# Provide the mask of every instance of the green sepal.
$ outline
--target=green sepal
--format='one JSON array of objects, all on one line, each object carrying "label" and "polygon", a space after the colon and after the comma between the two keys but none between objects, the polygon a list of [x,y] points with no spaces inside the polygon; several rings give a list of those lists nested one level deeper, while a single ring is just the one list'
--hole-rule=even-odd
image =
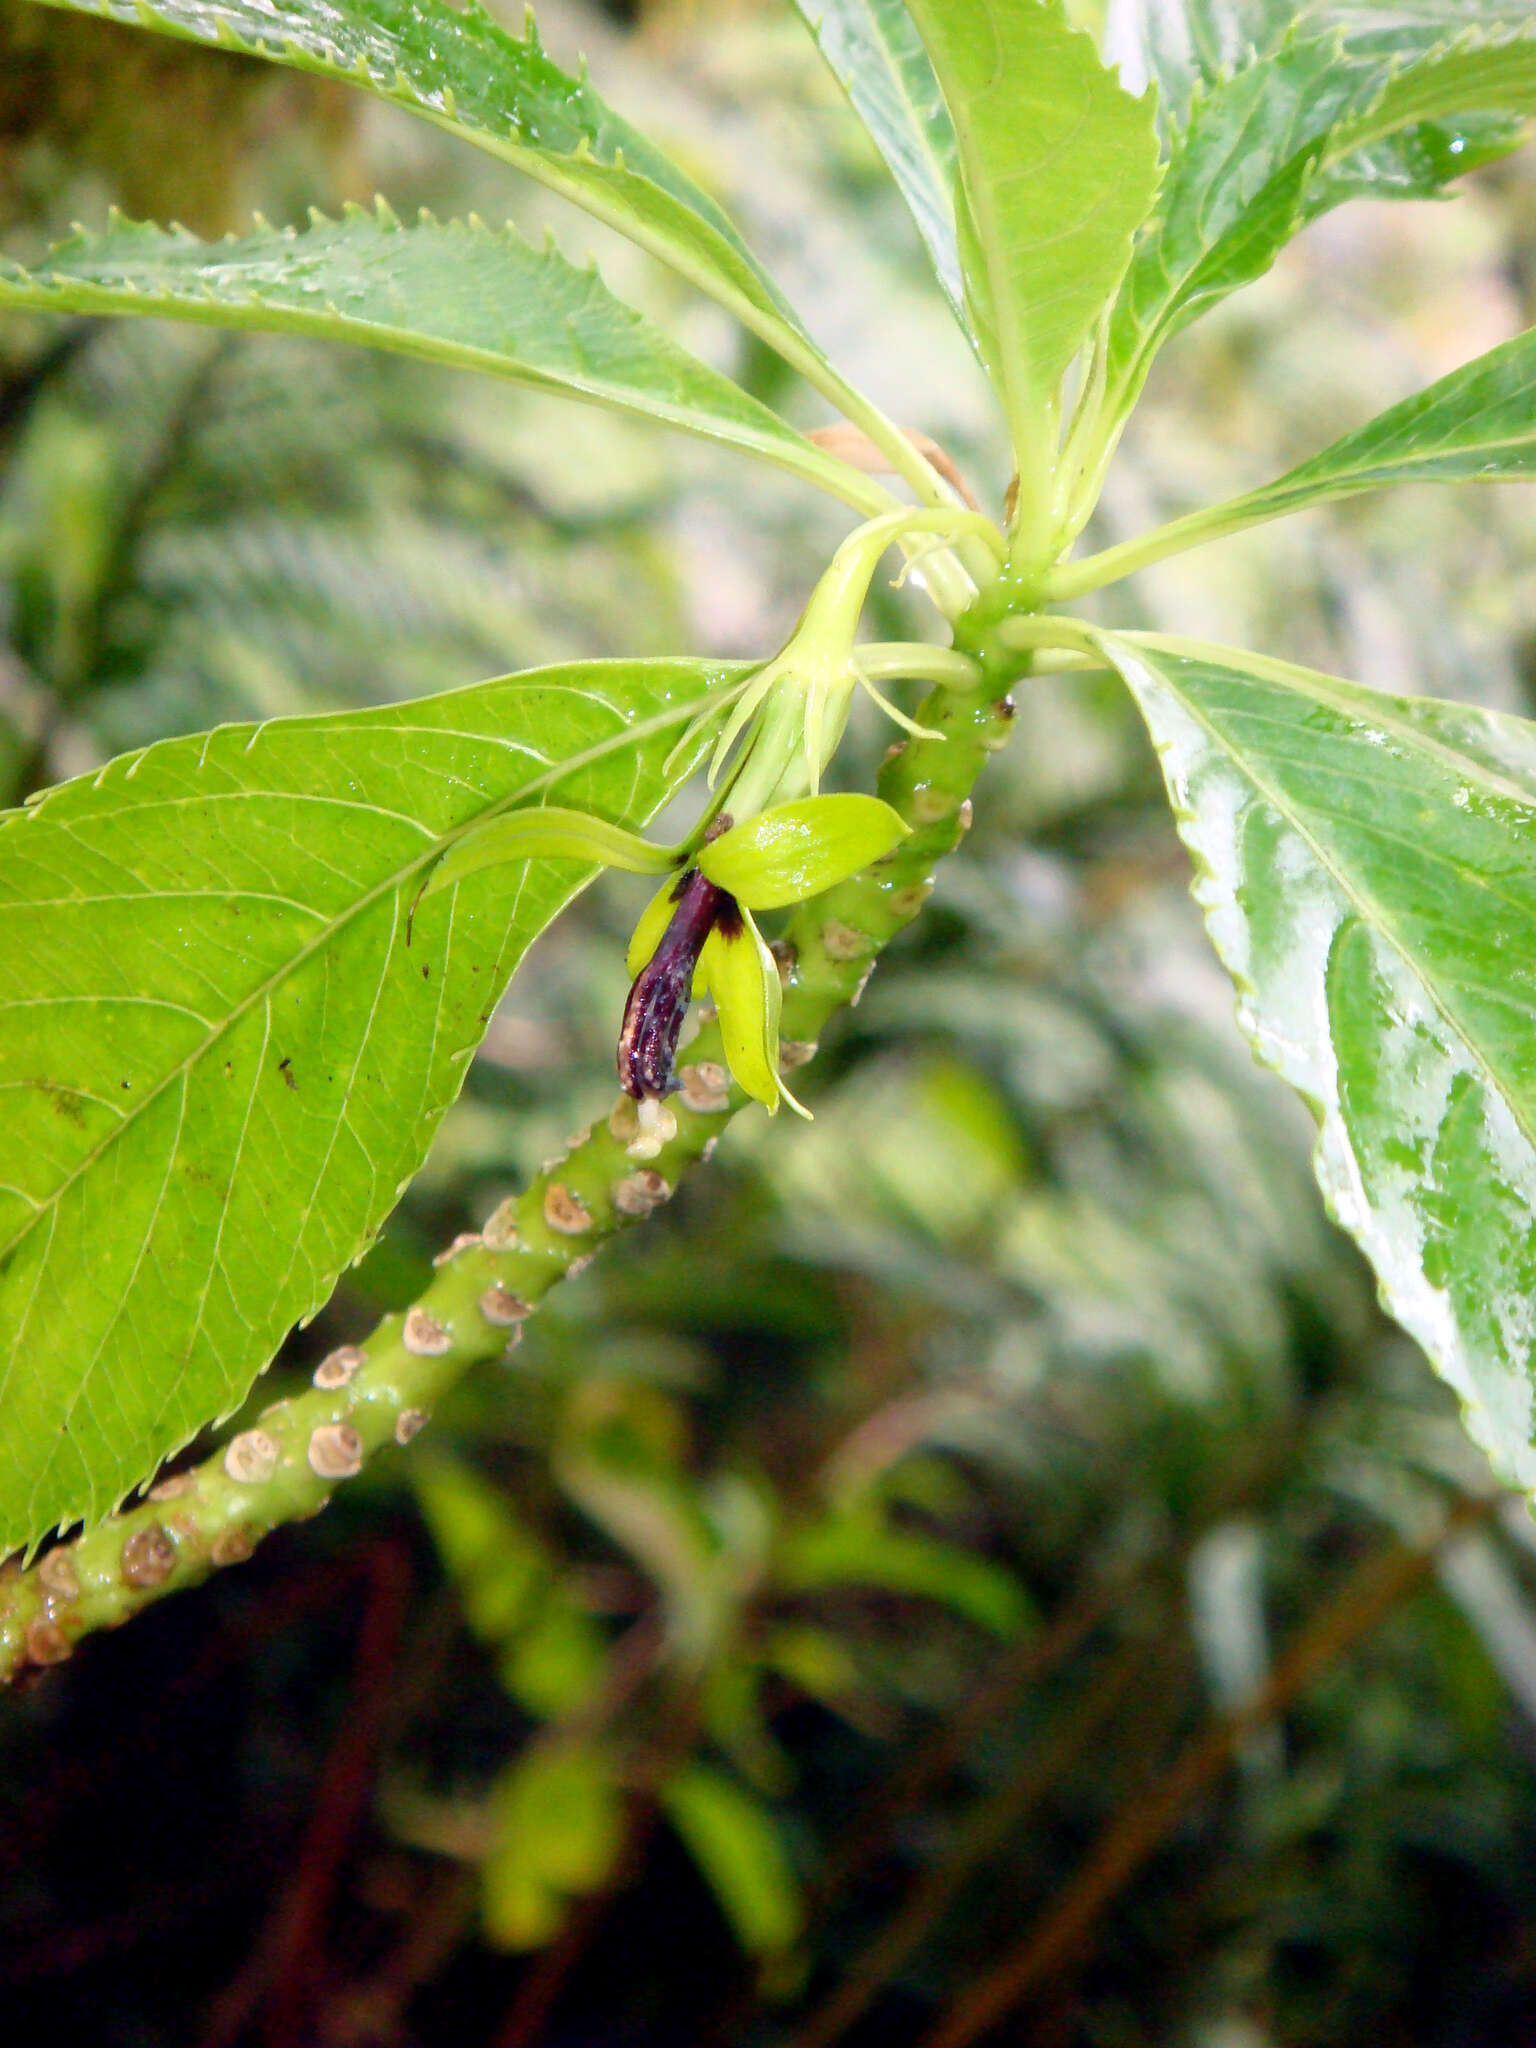
[{"label": "green sepal", "polygon": [[779,1031],[782,991],[776,962],[746,909],[742,909],[742,930],[727,937],[717,928],[706,939],[700,958],[700,975],[717,1008],[723,1049],[732,1075],[747,1094],[776,1114],[784,1092],[778,1076]]},{"label": "green sepal", "polygon": [[697,864],[707,879],[753,910],[780,908],[818,894],[890,852],[910,830],[893,809],[879,799],[854,793],[813,797],[775,807],[730,829],[701,849]]},{"label": "green sepal", "polygon": [[669,851],[600,818],[569,808],[542,806],[512,812],[487,822],[454,845],[432,871],[422,896],[438,894],[473,872],[537,857],[565,858],[639,874],[665,873],[675,865],[675,856]]}]

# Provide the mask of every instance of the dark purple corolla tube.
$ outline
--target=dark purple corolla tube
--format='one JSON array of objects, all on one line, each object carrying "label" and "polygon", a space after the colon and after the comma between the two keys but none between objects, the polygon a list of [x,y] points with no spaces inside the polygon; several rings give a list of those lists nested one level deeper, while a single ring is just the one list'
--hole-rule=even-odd
[{"label": "dark purple corolla tube", "polygon": [[634,982],[627,1001],[617,1047],[617,1068],[622,1089],[635,1100],[662,1097],[676,1089],[674,1066],[680,1032],[691,997],[694,976],[705,941],[715,929],[729,937],[741,929],[741,917],[735,898],[708,881],[696,868],[682,876],[672,892],[677,906],[652,956]]}]

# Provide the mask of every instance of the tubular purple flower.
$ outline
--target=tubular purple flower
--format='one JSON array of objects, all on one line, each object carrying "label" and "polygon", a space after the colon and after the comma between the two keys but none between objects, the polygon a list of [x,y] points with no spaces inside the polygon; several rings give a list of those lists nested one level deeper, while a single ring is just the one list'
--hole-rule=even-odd
[{"label": "tubular purple flower", "polygon": [[671,895],[676,907],[648,962],[641,969],[630,990],[618,1039],[617,1066],[621,1088],[635,1100],[663,1097],[677,1088],[674,1071],[678,1042],[704,944],[714,930],[730,938],[741,931],[743,918],[735,899],[692,868],[673,887]]}]

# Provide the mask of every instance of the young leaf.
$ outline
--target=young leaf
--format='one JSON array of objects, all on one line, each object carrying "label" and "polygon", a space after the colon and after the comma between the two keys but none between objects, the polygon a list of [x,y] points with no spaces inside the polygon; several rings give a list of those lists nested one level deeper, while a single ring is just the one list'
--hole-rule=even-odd
[{"label": "young leaf", "polygon": [[304,234],[266,227],[215,243],[115,217],[102,235],[75,233],[30,271],[0,256],[0,305],[62,313],[152,315],[242,329],[295,332],[393,350],[649,417],[760,456],[870,511],[884,509],[887,495],[805,440],[724,376],[709,368],[609,292],[595,272],[570,265],[552,248],[534,248],[510,228],[493,233],[478,222],[403,226],[382,206],[376,214],[352,207],[340,222],[316,216]]},{"label": "young leaf", "polygon": [[1320,1123],[1314,1168],[1335,1218],[1360,1242],[1376,1271],[1386,1306],[1415,1337],[1464,1403],[1468,1429],[1509,1484],[1536,1487],[1536,1419],[1532,1367],[1536,1309],[1536,959],[1528,940],[1536,914],[1536,725],[1459,704],[1395,698],[1257,656],[1146,635],[1102,636],[1102,649],[1131,687],[1153,736],[1212,937],[1240,992],[1239,1018],[1259,1057],[1301,1092]]},{"label": "young leaf", "polygon": [[1043,497],[1054,463],[1060,380],[1131,261],[1131,237],[1146,217],[1157,188],[1157,142],[1151,102],[1133,100],[1101,63],[1091,38],[1068,27],[1059,0],[911,0],[911,10],[933,60],[955,127],[961,164],[957,205],[967,297],[982,352],[999,384],[1020,468],[1020,531],[1038,536],[1049,511]]},{"label": "young leaf", "polygon": [[508,162],[630,238],[709,294],[802,373],[892,455],[896,469],[938,503],[943,495],[923,461],[833,369],[722,210],[653,143],[608,108],[586,78],[565,74],[544,54],[530,14],[523,39],[510,35],[477,0],[250,0],[40,0],[46,4],[245,53],[370,90]]},{"label": "young leaf", "polygon": [[1335,36],[1302,36],[1199,97],[1170,161],[1155,220],[1141,239],[1111,319],[1103,416],[1112,434],[1134,403],[1156,352],[1171,336],[1236,288],[1264,274],[1285,242],[1316,217],[1351,196],[1429,197],[1466,171],[1515,145],[1521,132],[1516,119],[1536,109],[1536,33],[1442,48],[1401,69],[1394,58],[1354,53]]},{"label": "young leaf", "polygon": [[680,781],[662,765],[704,693],[739,671],[695,662],[578,663],[364,713],[287,720],[163,743],[56,790],[0,823],[0,926],[12,966],[0,995],[0,1089],[5,1090],[8,1163],[0,1206],[0,1552],[74,1518],[99,1516],[206,1422],[237,1405],[291,1323],[313,1312],[380,1224],[421,1159],[516,961],[592,870],[543,860],[479,871],[411,910],[428,870],[455,839],[499,810],[549,791],[626,827],[643,826]]},{"label": "young leaf", "polygon": [[1380,415],[1273,482],[1239,498],[1185,516],[1141,538],[1064,568],[1052,581],[1053,596],[1072,597],[1177,552],[1287,513],[1392,484],[1415,482],[1487,482],[1536,478],[1536,329],[1508,341]]},{"label": "young leaf", "polygon": [[1121,63],[1127,82],[1146,80],[1158,88],[1158,112],[1165,130],[1175,130],[1185,122],[1195,90],[1239,69],[1247,60],[1274,47],[1297,22],[1296,0],[1110,0],[1105,37],[1106,58]]},{"label": "young leaf", "polygon": [[905,0],[794,0],[827,63],[888,166],[926,246],[938,280],[968,338],[973,339],[958,252],[954,202],[958,159],[953,124]]}]

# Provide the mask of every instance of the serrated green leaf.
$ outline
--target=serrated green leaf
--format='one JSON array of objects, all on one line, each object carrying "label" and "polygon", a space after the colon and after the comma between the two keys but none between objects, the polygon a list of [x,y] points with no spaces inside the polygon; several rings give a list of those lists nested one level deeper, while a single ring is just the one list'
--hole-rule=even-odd
[{"label": "serrated green leaf", "polygon": [[921,460],[835,372],[721,208],[651,141],[609,109],[584,75],[572,78],[546,57],[529,16],[524,38],[514,37],[475,0],[175,0],[38,0],[42,3],[228,49],[358,86],[407,109],[511,164],[636,242],[725,306],[892,453],[897,468],[921,489],[934,482]]},{"label": "serrated green leaf", "polygon": [[665,1780],[660,1796],[663,1810],[714,1893],[723,1914],[747,1955],[777,1957],[793,1947],[804,1930],[804,1904],[783,1839],[767,1805],[738,1782],[707,1766],[691,1763]]},{"label": "serrated green leaf", "polygon": [[1158,112],[1164,128],[1178,128],[1186,118],[1198,85],[1213,83],[1274,46],[1295,24],[1299,10],[1294,0],[1111,0],[1106,37],[1106,56],[1124,64],[1130,77],[1145,77],[1158,88]]},{"label": "serrated green leaf", "polygon": [[866,510],[881,510],[886,494],[805,440],[724,376],[702,363],[609,292],[595,272],[570,265],[552,247],[535,248],[510,228],[494,233],[477,222],[403,226],[382,207],[375,215],[353,207],[340,222],[316,216],[305,233],[267,228],[214,243],[115,217],[103,234],[76,233],[30,270],[0,256],[0,306],[63,313],[159,316],[223,327],[302,334],[363,344],[490,374],[676,426],[788,468]]},{"label": "serrated green leaf", "polygon": [[1358,1240],[1375,1269],[1384,1301],[1461,1398],[1469,1431],[1508,1483],[1536,1487],[1536,959],[1536,725],[1463,705],[1393,697],[1253,655],[1130,633],[1101,639],[1137,699],[1153,736],[1212,938],[1239,990],[1239,1018],[1259,1058],[1299,1090],[1319,1121],[1314,1167],[1335,1219]]},{"label": "serrated green leaf", "polygon": [[662,765],[704,693],[741,671],[699,662],[576,663],[381,710],[280,721],[165,742],[49,793],[35,808],[0,820],[0,925],[13,964],[0,995],[0,1087],[6,1103],[7,1161],[0,1210],[0,1551],[108,1508],[199,1428],[240,1401],[290,1325],[313,1311],[377,1228],[420,1161],[517,959],[592,871],[554,861],[481,871],[409,913],[423,877],[447,845],[500,808],[549,790],[628,827],[642,827],[678,784]]},{"label": "serrated green leaf", "polygon": [[549,185],[672,262],[687,262],[790,322],[795,318],[722,210],[654,144],[607,106],[586,78],[567,75],[546,55],[529,22],[526,37],[515,37],[475,0],[452,6],[443,0],[303,0],[40,0],[44,4],[247,54],[361,87],[432,121]]},{"label": "serrated green leaf", "polygon": [[1111,319],[1103,419],[1111,436],[1134,403],[1156,352],[1172,335],[1237,288],[1265,273],[1284,244],[1304,226],[1347,198],[1366,195],[1403,198],[1434,196],[1453,178],[1516,145],[1522,118],[1536,108],[1536,32],[1509,36],[1468,38],[1403,65],[1400,53],[1358,52],[1335,36],[1302,35],[1196,98],[1189,122],[1175,144],[1155,217],[1141,238]]},{"label": "serrated green leaf", "polygon": [[1147,215],[1157,188],[1157,142],[1151,102],[1133,100],[1103,66],[1090,36],[1070,28],[1058,0],[911,0],[911,11],[927,46],[954,122],[961,165],[957,212],[968,302],[983,351],[1002,395],[1020,471],[1018,526],[1031,538],[1040,534],[1050,511],[1046,500],[1055,460],[1059,383],[1130,262],[1132,237]]},{"label": "serrated green leaf", "polygon": [[1137,540],[1065,567],[1051,582],[1055,597],[1075,596],[1170,555],[1294,511],[1390,485],[1415,482],[1493,482],[1536,479],[1536,329],[1507,342],[1376,417],[1273,482],[1243,496],[1180,518]]},{"label": "serrated green leaf", "polygon": [[1220,510],[1235,514],[1243,508],[1244,523],[1393,483],[1493,481],[1536,478],[1536,329],[1510,340],[1376,417],[1269,485]]},{"label": "serrated green leaf", "polygon": [[933,70],[905,0],[794,0],[825,59],[890,170],[926,246],[938,280],[965,333],[974,343],[958,253],[954,198],[958,161],[954,128]]}]

